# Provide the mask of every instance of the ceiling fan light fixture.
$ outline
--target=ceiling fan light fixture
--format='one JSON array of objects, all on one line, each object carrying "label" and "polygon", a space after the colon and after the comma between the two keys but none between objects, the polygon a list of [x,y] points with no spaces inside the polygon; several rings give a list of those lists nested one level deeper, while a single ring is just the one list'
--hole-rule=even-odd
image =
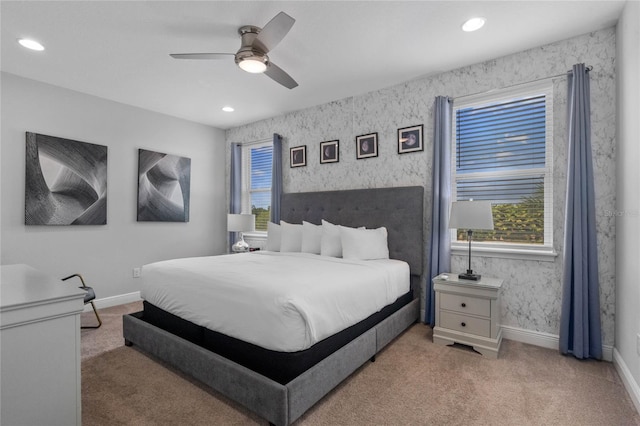
[{"label": "ceiling fan light fixture", "polygon": [[462,26],[462,30],[466,32],[472,32],[478,30],[483,27],[486,21],[485,18],[479,17],[475,17],[466,21]]},{"label": "ceiling fan light fixture", "polygon": [[252,56],[254,57],[249,57],[241,59],[238,63],[239,67],[245,71],[251,73],[261,73],[265,72],[267,68],[266,61],[264,57]]}]

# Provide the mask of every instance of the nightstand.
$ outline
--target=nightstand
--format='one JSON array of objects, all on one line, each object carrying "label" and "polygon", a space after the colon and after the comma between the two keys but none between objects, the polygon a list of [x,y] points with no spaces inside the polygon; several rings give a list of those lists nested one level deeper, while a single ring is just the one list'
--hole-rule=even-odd
[{"label": "nightstand", "polygon": [[475,281],[459,279],[457,274],[441,274],[433,279],[435,295],[435,308],[436,312],[435,325],[433,332],[433,343],[444,345],[456,343],[472,346],[474,350],[490,358],[497,358],[502,338],[501,326],[498,324],[500,309],[499,291],[504,280],[487,277],[482,277],[480,281]]}]

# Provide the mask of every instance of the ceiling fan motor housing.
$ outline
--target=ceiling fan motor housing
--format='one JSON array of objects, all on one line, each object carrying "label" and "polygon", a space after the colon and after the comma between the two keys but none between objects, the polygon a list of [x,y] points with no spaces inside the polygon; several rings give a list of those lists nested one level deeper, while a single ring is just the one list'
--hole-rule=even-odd
[{"label": "ceiling fan motor housing", "polygon": [[[268,55],[253,45],[255,39],[261,30],[259,27],[249,25],[247,26],[243,26],[239,28],[238,32],[241,36],[241,47],[235,55],[235,63],[240,66],[240,63],[244,61],[254,61],[262,63],[266,67],[269,63]],[[262,70],[258,72],[265,71]]]}]

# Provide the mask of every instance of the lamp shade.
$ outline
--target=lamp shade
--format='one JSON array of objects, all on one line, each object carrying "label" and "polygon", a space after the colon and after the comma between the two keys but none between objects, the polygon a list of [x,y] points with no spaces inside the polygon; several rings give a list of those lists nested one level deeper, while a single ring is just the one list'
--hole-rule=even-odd
[{"label": "lamp shade", "polygon": [[251,231],[255,230],[255,216],[252,214],[228,214],[227,220],[227,224],[228,232],[244,232]]},{"label": "lamp shade", "polygon": [[491,205],[490,201],[458,201],[452,203],[449,224],[449,228],[456,229],[481,230],[490,230],[494,229]]}]

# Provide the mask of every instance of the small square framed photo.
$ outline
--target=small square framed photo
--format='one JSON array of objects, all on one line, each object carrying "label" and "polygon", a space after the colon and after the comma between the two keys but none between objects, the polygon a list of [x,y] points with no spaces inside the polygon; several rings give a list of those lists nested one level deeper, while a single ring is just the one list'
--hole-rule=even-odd
[{"label": "small square framed photo", "polygon": [[334,140],[332,141],[326,141],[320,143],[320,164],[339,162],[339,140]]},{"label": "small square framed photo", "polygon": [[290,148],[290,168],[306,166],[306,145],[295,147]]},{"label": "small square framed photo", "polygon": [[423,125],[417,125],[415,126],[402,128],[398,129],[398,153],[400,154],[418,151],[423,151]]},{"label": "small square framed photo", "polygon": [[369,133],[371,134],[361,135],[356,137],[356,158],[359,159],[374,157],[378,156],[378,133]]}]

